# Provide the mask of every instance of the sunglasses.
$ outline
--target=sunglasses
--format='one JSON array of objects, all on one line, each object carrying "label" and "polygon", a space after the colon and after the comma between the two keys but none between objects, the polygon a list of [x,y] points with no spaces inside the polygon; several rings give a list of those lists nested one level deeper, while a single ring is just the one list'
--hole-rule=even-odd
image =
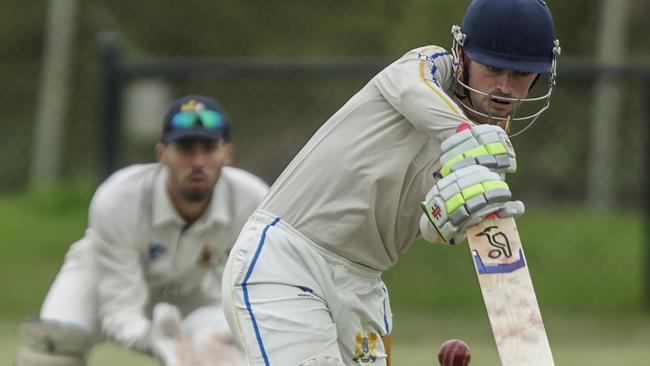
[{"label": "sunglasses", "polygon": [[207,129],[211,130],[220,128],[225,125],[224,118],[221,114],[215,111],[207,110],[202,110],[198,111],[184,111],[176,113],[171,120],[171,124],[173,128],[190,128],[195,126],[200,123],[200,125]]}]

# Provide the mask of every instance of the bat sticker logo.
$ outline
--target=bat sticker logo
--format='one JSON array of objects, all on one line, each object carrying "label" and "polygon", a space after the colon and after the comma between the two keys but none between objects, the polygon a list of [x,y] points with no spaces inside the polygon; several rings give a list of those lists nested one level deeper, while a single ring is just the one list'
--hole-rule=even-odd
[{"label": "bat sticker logo", "polygon": [[480,257],[478,251],[472,250],[473,257],[479,274],[509,273],[526,266],[523,252],[520,248],[519,253],[519,259],[514,262],[508,263],[501,263],[490,265],[484,263]]},{"label": "bat sticker logo", "polygon": [[[499,228],[496,226],[489,226],[475,236],[477,237],[484,236],[487,238],[489,244],[496,249],[488,251],[488,256],[492,259],[497,259],[502,257],[509,258],[513,257],[512,249],[508,238],[501,230],[491,235],[490,231]],[[509,273],[526,266],[523,250],[519,249],[518,254],[518,259],[513,262],[492,264],[485,264],[481,258],[479,252],[476,250],[472,250],[473,257],[479,274]]]},{"label": "bat sticker logo", "polygon": [[482,232],[475,235],[478,236],[486,236],[488,241],[490,245],[497,249],[490,250],[488,254],[491,259],[496,259],[502,256],[502,255],[508,258],[512,257],[512,251],[509,239],[503,232],[499,231],[493,234],[488,233],[493,229],[498,229],[498,226],[490,226],[485,228]]}]

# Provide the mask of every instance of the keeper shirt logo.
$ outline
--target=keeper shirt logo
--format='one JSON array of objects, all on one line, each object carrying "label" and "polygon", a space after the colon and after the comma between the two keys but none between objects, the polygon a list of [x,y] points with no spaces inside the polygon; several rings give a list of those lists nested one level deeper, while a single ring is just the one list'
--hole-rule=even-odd
[{"label": "keeper shirt logo", "polygon": [[201,252],[199,262],[201,265],[206,267],[210,267],[216,264],[216,259],[215,254],[210,248],[206,242]]},{"label": "keeper shirt logo", "polygon": [[149,252],[149,258],[152,260],[156,260],[166,252],[166,248],[160,243],[150,243],[149,245],[149,249],[148,254]]}]

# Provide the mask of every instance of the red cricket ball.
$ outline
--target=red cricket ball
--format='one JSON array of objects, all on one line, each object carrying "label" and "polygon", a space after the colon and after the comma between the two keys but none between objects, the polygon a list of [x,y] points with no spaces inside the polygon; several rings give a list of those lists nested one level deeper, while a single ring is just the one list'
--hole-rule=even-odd
[{"label": "red cricket ball", "polygon": [[466,366],[469,364],[471,356],[469,348],[466,343],[458,339],[451,339],[446,341],[439,347],[438,358],[441,366]]}]

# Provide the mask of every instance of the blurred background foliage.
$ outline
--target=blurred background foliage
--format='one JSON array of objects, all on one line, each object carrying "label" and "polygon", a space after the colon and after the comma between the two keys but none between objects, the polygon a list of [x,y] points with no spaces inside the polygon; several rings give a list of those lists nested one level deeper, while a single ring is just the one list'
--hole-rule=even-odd
[{"label": "blurred background foliage", "polygon": [[[183,2],[78,0],[74,37],[70,97],[65,113],[63,162],[59,174],[62,180],[97,177],[101,163],[98,150],[104,142],[101,137],[97,35],[108,30],[118,35],[123,58],[129,60],[162,57],[183,58],[261,60],[371,60],[386,64],[410,49],[427,43],[450,47],[450,25],[460,22],[467,2],[414,0],[396,1],[240,1],[236,2],[189,0]],[[242,77],[236,80],[205,80],[189,74],[186,80],[169,85],[171,97],[192,92],[209,94],[221,100],[231,116],[235,132],[235,142],[240,145],[240,165],[256,171],[270,184],[301,145],[349,96],[371,77],[373,69],[366,74],[338,76],[314,79],[297,75],[281,79],[271,76]],[[4,0],[0,5],[0,47],[3,79],[0,97],[4,106],[0,111],[4,132],[0,137],[4,152],[0,159],[5,172],[0,178],[0,190],[19,190],[27,186],[33,149],[35,116],[44,47],[47,1],[26,3],[16,0]],[[533,129],[514,141],[520,158],[520,173],[511,179],[524,199],[545,199],[549,196],[580,203],[584,193],[588,138],[591,116],[592,84],[560,81],[550,109]],[[617,192],[625,202],[637,206],[642,192],[639,171],[643,160],[631,148],[642,148],[645,125],[641,99],[648,93],[642,84],[628,81],[620,119],[610,122],[617,125],[620,156],[625,156],[625,163],[616,166]],[[568,2],[549,0],[555,18],[556,32],[562,43],[564,60],[572,58],[594,59],[599,25],[599,2],[580,0]],[[627,21],[627,59],[648,59],[650,41],[645,22],[650,3],[638,0],[632,0],[634,5]],[[121,157],[122,165],[136,161],[150,161],[153,157],[150,141],[130,142],[122,151],[132,149],[140,153]],[[150,111],[159,118],[163,111]]]},{"label": "blurred background foliage", "polygon": [[[95,187],[104,178],[101,68],[97,38],[108,31],[118,39],[122,62],[154,60],[222,60],[266,64],[293,62],[297,64],[351,62],[368,67],[357,72],[308,74],[297,70],[281,73],[263,71],[231,75],[187,72],[179,77],[125,78],[119,98],[124,106],[118,115],[119,137],[116,147],[118,166],[153,161],[157,130],[164,108],[147,108],[148,97],[168,100],[189,93],[207,94],[221,101],[230,117],[238,153],[237,163],[271,184],[315,130],[375,73],[377,65],[386,65],[409,49],[428,44],[451,46],[450,26],[459,23],[469,0],[278,1],[164,0],[60,0],[39,1],[1,0],[0,5],[0,113],[1,126],[0,227],[4,239],[0,249],[0,274],[4,279],[0,316],[13,324],[23,316],[36,313],[69,245],[84,233],[86,208]],[[588,174],[592,148],[602,143],[591,136],[594,121],[596,72],[588,79],[560,78],[549,109],[529,131],[513,139],[519,162],[519,171],[508,178],[515,195],[526,202],[528,212],[518,222],[552,344],[576,354],[595,354],[590,362],[560,354],[560,364],[608,364],[603,357],[622,353],[621,348],[601,347],[612,342],[606,335],[618,334],[627,341],[633,338],[637,360],[625,364],[647,364],[647,298],[648,274],[645,214],[650,86],[647,76],[629,77],[622,82],[622,101],[612,121],[613,161],[605,173],[613,177],[613,205],[598,210],[586,204],[587,193],[596,179]],[[406,331],[396,339],[423,336],[434,329],[448,338],[463,320],[485,338],[489,337],[484,317],[476,324],[464,311],[482,312],[480,293],[464,247],[437,247],[417,242],[401,259],[399,265],[385,273],[396,318],[410,330],[420,327],[421,334]],[[64,112],[61,165],[52,186],[44,191],[29,189],[40,184],[29,179],[35,152],[37,114],[48,32],[47,13],[54,1],[75,4],[69,96]],[[647,25],[650,2],[642,0],[548,0],[563,49],[558,68],[568,61],[597,62],[603,3],[631,4],[624,24],[626,39],[621,57],[628,64],[650,65],[650,34]],[[581,333],[573,322],[577,313],[597,314],[597,327],[584,325]],[[0,341],[0,354],[13,348],[12,330],[6,327]],[[433,326],[422,326],[418,317],[426,314],[441,316]],[[622,322],[618,314],[634,314]],[[446,316],[454,311],[462,312],[455,318]],[[146,118],[154,125],[139,125]]]},{"label": "blurred background foliage", "polygon": [[[345,62],[353,60],[364,65],[387,64],[408,50],[426,44],[451,45],[450,25],[459,23],[468,1],[442,0],[304,1],[231,1],[77,0],[69,100],[65,110],[62,165],[58,175],[58,186],[45,196],[29,193],[30,165],[33,158],[37,102],[42,73],[48,7],[52,1],[0,1],[0,118],[2,122],[0,166],[4,169],[0,179],[1,204],[7,230],[12,229],[2,250],[5,278],[28,273],[36,291],[25,291],[21,281],[10,282],[14,299],[3,303],[7,314],[35,311],[68,245],[83,232],[85,208],[94,188],[102,180],[101,82],[97,38],[106,31],[118,37],[122,60],[189,59],[252,62]],[[587,172],[589,158],[590,132],[593,119],[594,82],[598,75],[591,81],[559,80],[550,109],[529,131],[513,140],[518,156],[519,172],[509,177],[514,193],[526,202],[530,213],[521,219],[521,229],[543,306],[559,311],[637,311],[643,307],[643,277],[645,180],[648,84],[642,77],[624,80],[623,98],[615,121],[615,161],[609,173],[615,177],[615,205],[603,213],[582,206],[590,183]],[[231,118],[239,165],[271,183],[316,129],[376,72],[370,65],[365,72],[323,75],[256,73],[231,77],[211,77],[190,73],[185,77],[160,80],[169,99],[191,93],[207,94],[221,101]],[[475,283],[465,253],[453,254],[418,243],[405,257],[406,266],[387,274],[388,283],[410,278],[429,279],[442,290],[448,272],[462,279],[449,296],[433,296],[406,286],[393,286],[394,304],[403,308],[479,306],[477,290],[468,294],[462,289]],[[563,51],[558,68],[564,60],[595,61],[600,23],[600,0],[549,0]],[[646,32],[650,1],[628,0],[634,5],[626,21],[625,61],[640,63],[650,60],[650,33]],[[153,145],[158,137],[156,133],[129,135],[128,117],[120,116],[119,165],[154,161]],[[126,111],[136,101],[128,98],[129,83],[121,96]],[[157,122],[165,111],[157,109],[146,112]],[[605,302],[600,299],[603,289],[614,292]],[[45,273],[30,271],[36,265]],[[34,224],[40,229],[29,232]]]}]

